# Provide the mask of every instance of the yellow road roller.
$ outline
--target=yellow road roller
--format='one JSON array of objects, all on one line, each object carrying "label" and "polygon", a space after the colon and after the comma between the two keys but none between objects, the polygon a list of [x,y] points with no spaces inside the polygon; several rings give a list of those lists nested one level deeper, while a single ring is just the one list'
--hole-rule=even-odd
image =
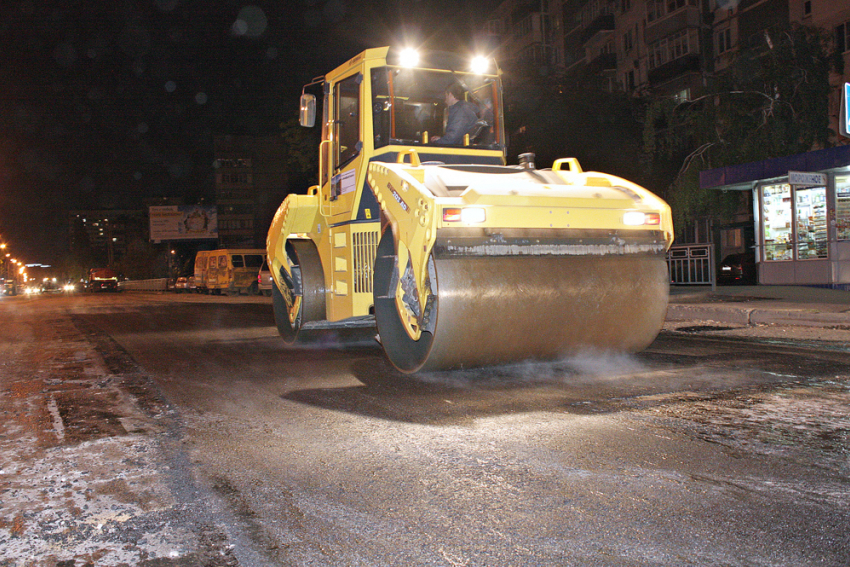
[{"label": "yellow road roller", "polygon": [[[318,184],[303,194],[290,194],[277,211],[268,234],[267,250],[274,282],[273,303],[276,324],[286,343],[296,342],[315,329],[376,327],[377,337],[392,365],[406,373],[508,363],[528,359],[553,359],[586,351],[641,351],[656,338],[666,315],[669,285],[665,256],[674,236],[669,206],[649,191],[629,181],[603,173],[583,171],[576,158],[559,159],[549,168],[537,169],[531,154],[520,156],[518,165],[506,165],[501,76],[495,61],[439,52],[422,53],[386,47],[369,49],[304,87],[301,97],[301,125],[312,127],[321,111]],[[466,118],[459,133],[457,119]]]}]

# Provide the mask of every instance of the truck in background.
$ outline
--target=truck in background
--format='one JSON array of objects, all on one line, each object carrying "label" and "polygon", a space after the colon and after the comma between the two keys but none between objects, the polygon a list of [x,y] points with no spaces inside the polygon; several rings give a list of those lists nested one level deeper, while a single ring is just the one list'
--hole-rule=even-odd
[{"label": "truck in background", "polygon": [[109,268],[92,268],[89,272],[86,287],[86,291],[107,291],[116,292],[119,290],[118,285],[118,274],[113,270]]}]

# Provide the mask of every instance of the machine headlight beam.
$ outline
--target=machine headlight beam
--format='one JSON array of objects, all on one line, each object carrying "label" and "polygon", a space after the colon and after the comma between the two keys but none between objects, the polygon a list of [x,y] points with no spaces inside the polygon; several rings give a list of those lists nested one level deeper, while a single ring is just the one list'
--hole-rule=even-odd
[{"label": "machine headlight beam", "polygon": [[646,213],[638,211],[626,211],[623,216],[623,224],[629,226],[643,226],[647,225],[654,226],[660,225],[661,220],[659,213]]},{"label": "machine headlight beam", "polygon": [[443,208],[443,222],[460,222],[466,224],[476,224],[483,223],[486,219],[486,213],[484,208],[476,207],[465,207],[461,208]]}]

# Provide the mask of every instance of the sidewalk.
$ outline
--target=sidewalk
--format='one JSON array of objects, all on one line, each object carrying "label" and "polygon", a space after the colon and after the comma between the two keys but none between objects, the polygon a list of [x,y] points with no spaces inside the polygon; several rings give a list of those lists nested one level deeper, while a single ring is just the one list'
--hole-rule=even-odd
[{"label": "sidewalk", "polygon": [[671,286],[667,321],[712,321],[727,324],[755,326],[768,324],[846,329],[850,331],[850,292],[802,286],[718,286],[714,291],[708,286]]}]

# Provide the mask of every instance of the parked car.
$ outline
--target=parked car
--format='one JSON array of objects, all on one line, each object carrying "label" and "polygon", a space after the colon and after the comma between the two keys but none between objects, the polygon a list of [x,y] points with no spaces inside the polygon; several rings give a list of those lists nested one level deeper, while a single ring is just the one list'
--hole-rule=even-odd
[{"label": "parked car", "polygon": [[188,281],[187,277],[178,277],[175,282],[174,287],[174,292],[178,293],[188,292]]},{"label": "parked car", "polygon": [[258,274],[258,290],[265,296],[271,296],[272,292],[272,286],[274,285],[269,267],[267,258],[265,258]]},{"label": "parked car", "polygon": [[751,251],[742,253],[730,254],[724,258],[719,267],[717,274],[717,284],[730,284],[753,285],[757,283],[757,277],[754,253]]}]

